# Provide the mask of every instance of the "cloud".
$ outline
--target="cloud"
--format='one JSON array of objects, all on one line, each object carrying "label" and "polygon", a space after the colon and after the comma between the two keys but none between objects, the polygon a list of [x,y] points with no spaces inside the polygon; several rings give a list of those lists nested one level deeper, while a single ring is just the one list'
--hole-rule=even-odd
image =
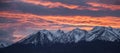
[{"label": "cloud", "polygon": [[[6,7],[6,9],[4,8],[3,7],[1,11],[10,11],[18,13],[16,12],[20,13],[18,12],[26,13],[30,13],[40,15],[54,15],[52,16],[57,15],[61,15],[64,16],[71,15],[75,16],[73,15],[77,16],[75,15],[91,16],[113,16],[120,17],[119,13],[120,15],[120,12],[119,7],[114,6],[114,9],[111,5],[109,6],[105,4],[105,7],[100,6],[104,4],[98,4],[100,3],[96,4],[99,6],[94,6],[94,3],[88,3],[82,2],[88,5],[84,5],[80,4],[82,5],[69,4],[65,3],[65,4],[61,2],[62,3],[58,2],[57,3],[59,4],[57,4],[52,1],[45,1],[45,4],[44,2],[42,3],[41,1],[35,0],[34,1],[36,1],[31,3],[28,2],[31,1],[32,1],[34,0],[29,0],[27,1],[25,0],[22,0],[26,2],[24,2],[20,1],[22,2],[13,2],[11,6],[10,4],[10,7]],[[40,2],[41,4],[39,5],[34,5],[34,3],[36,2]],[[71,6],[73,6],[79,6],[74,8],[74,7]],[[72,7],[73,8],[72,9],[70,8]],[[51,6],[53,7],[50,7]],[[65,7],[66,6],[68,7]]]},{"label": "cloud", "polygon": [[[81,25],[85,24],[83,25],[95,26],[99,25],[106,26],[110,26],[119,27],[119,21],[119,17],[107,16],[96,17],[88,16],[82,16],[78,15],[74,16],[70,15],[72,16],[54,16],[48,15],[50,16],[43,15],[39,15],[27,13],[14,13],[6,12],[2,12],[1,14],[0,12],[1,17],[5,17],[13,19],[15,18],[19,19],[20,22],[16,24],[13,24],[13,26],[22,27],[30,27],[28,26],[33,27],[43,27],[41,26],[45,27],[46,26],[47,28],[47,25],[54,24],[62,24],[75,25],[73,26],[77,25]],[[116,22],[117,20],[118,22]],[[105,20],[107,21],[104,21]]]},{"label": "cloud", "polygon": [[66,24],[62,24],[60,25],[64,28],[71,27],[90,27],[90,28],[95,26],[83,25],[70,25]]},{"label": "cloud", "polygon": [[120,12],[119,10],[113,11],[108,10],[104,11],[104,10],[97,11],[83,10],[75,10],[64,8],[46,8],[43,6],[38,6],[30,4],[20,3],[22,4],[18,4],[14,10],[14,8],[8,11],[16,12],[17,14],[17,12],[30,13],[40,15],[54,15],[52,16],[57,15],[64,15],[62,16],[67,15],[79,15],[92,16],[115,16],[119,17],[120,15],[119,16]]},{"label": "cloud", "polygon": [[116,5],[108,4],[99,3],[91,2],[86,3],[90,5],[93,7],[97,7],[105,9],[114,10],[120,10],[120,5]]},{"label": "cloud", "polygon": [[3,30],[0,30],[0,37],[2,38],[10,35],[11,33],[7,31]]},{"label": "cloud", "polygon": [[11,19],[3,17],[0,17],[0,23],[13,23],[20,22],[16,20],[18,19]]},{"label": "cloud", "polygon": [[90,2],[94,2],[106,4],[119,5],[120,5],[120,0],[89,0]]},{"label": "cloud", "polygon": [[[70,0],[21,0],[26,3],[30,3],[36,5],[40,5],[45,6],[49,8],[62,7],[70,9],[83,10],[84,9],[85,11],[85,9],[93,11],[97,11],[102,9],[98,8],[95,8],[92,4],[92,7],[90,3],[89,5],[90,1],[92,3],[97,3],[93,5],[97,5],[97,7],[99,7],[110,8],[110,10],[114,10],[112,9],[117,10],[120,10],[120,8],[116,6],[120,6],[119,5],[115,5],[116,2],[120,2],[120,0],[113,0],[115,1],[111,0],[103,0],[105,1],[101,0],[103,1],[99,0],[74,0],[76,1]],[[114,8],[115,6],[117,8]],[[102,10],[104,10],[103,8]],[[105,6],[106,7],[104,7],[104,6]],[[112,8],[112,7],[113,7],[113,8]]]},{"label": "cloud", "polygon": [[10,29],[0,29],[0,41],[6,41],[11,43],[12,42],[12,38],[14,37],[12,37],[14,30],[13,30],[9,28]]},{"label": "cloud", "polygon": [[11,7],[9,6],[12,4],[8,3],[1,3],[0,1],[0,10],[3,11],[1,10],[6,10]]},{"label": "cloud", "polygon": [[67,4],[80,5],[87,6],[89,5],[85,4],[86,0],[74,0],[76,1],[70,0],[41,0],[44,1],[48,1],[55,2],[59,2]]},{"label": "cloud", "polygon": [[[24,2],[24,3],[29,3],[29,4],[37,5],[37,6],[43,6],[48,8],[61,8],[62,7],[63,8],[71,9],[71,10],[91,10],[91,11],[98,11],[99,10],[102,10],[98,8],[91,7],[90,5],[85,3],[85,2],[80,2],[79,5],[76,5],[76,4],[72,4],[73,3],[69,4],[69,2],[68,3],[62,2],[61,1],[57,0],[57,2],[54,2],[54,0],[49,0],[49,1],[48,0],[22,0],[22,2]],[[68,0],[65,0],[65,1],[68,1]],[[69,1],[71,1],[69,0]],[[76,3],[77,3],[77,2]]]},{"label": "cloud", "polygon": [[[119,17],[107,16],[98,17],[86,16],[82,16],[78,15],[74,16],[70,15],[72,16],[56,16],[48,15],[50,16],[46,15],[48,16],[44,15],[39,15],[28,13],[16,13],[4,11],[5,12],[0,12],[0,17],[4,17],[2,19],[6,20],[1,22],[4,22],[0,24],[0,29],[4,30],[6,30],[2,32],[7,33],[11,33],[5,36],[4,34],[1,36],[5,37],[0,40],[5,40],[9,41],[10,40],[11,42],[15,42],[25,37],[33,32],[37,31],[41,29],[55,30],[57,29],[68,30],[72,30],[74,28],[79,27],[87,30],[91,30],[89,29],[95,26],[111,26],[115,28],[120,28],[119,22],[120,24],[120,19]],[[7,20],[11,22],[12,20],[13,23],[6,22]],[[18,22],[13,22],[15,20],[20,21]]]}]

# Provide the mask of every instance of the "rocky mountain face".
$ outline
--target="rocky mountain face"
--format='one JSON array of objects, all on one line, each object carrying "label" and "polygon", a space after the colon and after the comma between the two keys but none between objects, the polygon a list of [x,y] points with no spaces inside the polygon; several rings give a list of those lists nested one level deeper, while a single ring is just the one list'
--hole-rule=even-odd
[{"label": "rocky mountain face", "polygon": [[0,41],[0,48],[4,48],[10,45],[12,44],[8,44],[10,43],[4,41]]},{"label": "rocky mountain face", "polygon": [[3,48],[7,46],[3,43],[0,43],[0,48]]},{"label": "rocky mountain face", "polygon": [[[72,30],[68,32],[65,32],[61,30],[60,29],[55,32],[52,32],[48,30],[41,30],[25,38],[24,38],[21,40],[9,46],[2,49],[0,49],[0,53],[120,53],[120,29],[116,29],[111,27],[105,27],[97,26],[95,27],[90,31],[83,30],[78,28]],[[5,46],[1,44],[3,48]]]},{"label": "rocky mountain face", "polygon": [[29,43],[37,45],[36,44],[52,43],[57,43],[55,42],[62,43],[72,43],[72,42],[76,43],[82,41],[91,41],[98,40],[109,41],[114,42],[115,41],[119,41],[120,39],[120,30],[112,28],[113,27],[103,27],[98,26],[94,27],[91,31],[86,31],[78,28],[74,29],[73,30],[66,33],[64,31],[60,30],[58,30],[54,33],[53,33],[49,31],[44,29],[45,30],[41,30],[37,32],[37,33],[30,36],[18,42],[19,43],[29,44]]}]

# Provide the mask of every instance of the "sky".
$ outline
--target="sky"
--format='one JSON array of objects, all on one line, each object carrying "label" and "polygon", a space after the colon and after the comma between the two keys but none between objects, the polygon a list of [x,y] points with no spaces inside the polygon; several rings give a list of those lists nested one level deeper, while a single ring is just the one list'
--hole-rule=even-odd
[{"label": "sky", "polygon": [[25,37],[30,34],[34,33],[39,30],[44,29],[50,30],[53,31],[59,29],[61,29],[67,31],[71,30],[77,27],[83,29],[87,30],[91,30],[94,26],[103,26],[107,27],[110,26],[114,28],[120,28],[120,0],[0,0],[0,41],[15,42]]}]

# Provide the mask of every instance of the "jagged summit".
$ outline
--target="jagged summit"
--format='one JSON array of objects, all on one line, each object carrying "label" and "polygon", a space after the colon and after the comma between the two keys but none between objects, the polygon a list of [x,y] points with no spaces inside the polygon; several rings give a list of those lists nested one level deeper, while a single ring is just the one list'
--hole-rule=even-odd
[{"label": "jagged summit", "polygon": [[64,31],[60,30],[60,29],[53,33],[53,32],[43,29],[45,30],[41,30],[39,31],[35,34],[31,35],[31,36],[20,41],[19,43],[30,44],[28,43],[35,44],[40,44],[53,43],[57,43],[55,42],[60,43],[72,43],[72,42],[76,43],[82,41],[91,41],[98,40],[109,41],[113,41],[111,42],[118,40],[120,40],[120,30],[118,29],[117,29],[110,27],[105,27],[97,26],[95,27],[90,31],[83,30],[78,28],[76,28],[66,33]]},{"label": "jagged summit", "polygon": [[44,29],[45,30],[41,30],[37,32],[37,33],[30,36],[20,41],[19,42],[19,43],[23,43],[27,44],[31,43],[32,44],[36,44],[34,45],[39,44],[47,43],[53,40],[52,39],[53,34],[49,31]]},{"label": "jagged summit", "polygon": [[64,31],[60,29],[56,31],[56,32],[60,33],[58,32],[63,33],[64,33]]},{"label": "jagged summit", "polygon": [[103,27],[97,26],[92,29],[94,30],[89,31],[87,36],[88,36],[86,40],[89,41],[95,40],[96,39],[108,41],[115,41],[119,39],[120,34],[117,33],[119,32],[115,33],[116,30],[114,28],[110,27]]},{"label": "jagged summit", "polygon": [[73,29],[72,31],[70,31],[66,34],[68,38],[71,38],[69,42],[79,42],[80,40],[84,40],[87,33],[87,31],[77,28]]}]

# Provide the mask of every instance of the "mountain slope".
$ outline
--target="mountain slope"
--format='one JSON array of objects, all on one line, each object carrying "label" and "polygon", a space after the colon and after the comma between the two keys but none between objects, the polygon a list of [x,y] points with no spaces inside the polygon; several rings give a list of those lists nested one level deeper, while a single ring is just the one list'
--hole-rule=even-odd
[{"label": "mountain slope", "polygon": [[74,29],[71,31],[65,33],[64,31],[60,30],[58,30],[55,32],[54,33],[50,31],[43,29],[45,30],[41,30],[36,33],[29,36],[10,46],[2,49],[0,49],[0,53],[120,53],[120,41],[119,43],[120,37],[120,30],[118,29],[113,28],[109,27],[103,27],[98,26],[94,27],[91,31],[86,31],[78,28]]},{"label": "mountain slope", "polygon": [[0,43],[0,48],[2,48],[6,47],[6,45],[2,43]]},{"label": "mountain slope", "polygon": [[52,42],[53,43],[57,43],[55,42],[62,43],[68,43],[77,42],[84,39],[86,35],[87,31],[76,28],[77,29],[74,29],[71,31],[67,33],[63,32],[65,31],[59,30],[58,30],[54,33],[51,32],[47,30],[41,30],[39,31],[35,34],[31,35],[31,36],[20,41],[19,42],[19,43],[23,43],[26,44],[31,43],[36,45],[37,44],[43,44]]},{"label": "mountain slope", "polygon": [[53,34],[47,30],[41,30],[39,31],[35,34],[31,35],[31,36],[20,41],[17,43],[29,44],[29,43],[32,44],[36,44],[34,45],[38,44],[42,44],[51,42],[53,39],[52,38]]},{"label": "mountain slope", "polygon": [[76,42],[76,43],[82,40],[85,40],[86,34],[87,36],[87,31],[79,29],[80,28],[75,28],[77,29],[74,29],[66,34],[66,36],[69,38],[73,38],[68,42]]},{"label": "mountain slope", "polygon": [[95,28],[89,32],[87,36],[88,36],[86,40],[89,41],[91,41],[97,39],[107,41],[115,41],[120,39],[119,36],[120,36],[119,32],[116,32],[115,34],[115,29],[110,27],[105,27],[95,26],[97,27],[93,27]]},{"label": "mountain slope", "polygon": [[91,31],[86,31],[78,28],[74,29],[73,30],[66,33],[64,31],[60,30],[58,30],[54,33],[44,29],[45,30],[41,30],[39,31],[35,34],[31,35],[31,36],[20,41],[19,42],[19,43],[23,43],[26,44],[31,43],[37,45],[35,44],[39,44],[54,43],[72,43],[72,42],[76,43],[82,41],[91,41],[98,40],[109,41],[114,42],[115,41],[119,41],[120,39],[120,34],[119,30],[117,30],[111,27],[103,27],[98,26],[94,27]]},{"label": "mountain slope", "polygon": [[11,44],[6,43],[8,42],[0,41],[0,48],[4,48],[10,45]]}]

